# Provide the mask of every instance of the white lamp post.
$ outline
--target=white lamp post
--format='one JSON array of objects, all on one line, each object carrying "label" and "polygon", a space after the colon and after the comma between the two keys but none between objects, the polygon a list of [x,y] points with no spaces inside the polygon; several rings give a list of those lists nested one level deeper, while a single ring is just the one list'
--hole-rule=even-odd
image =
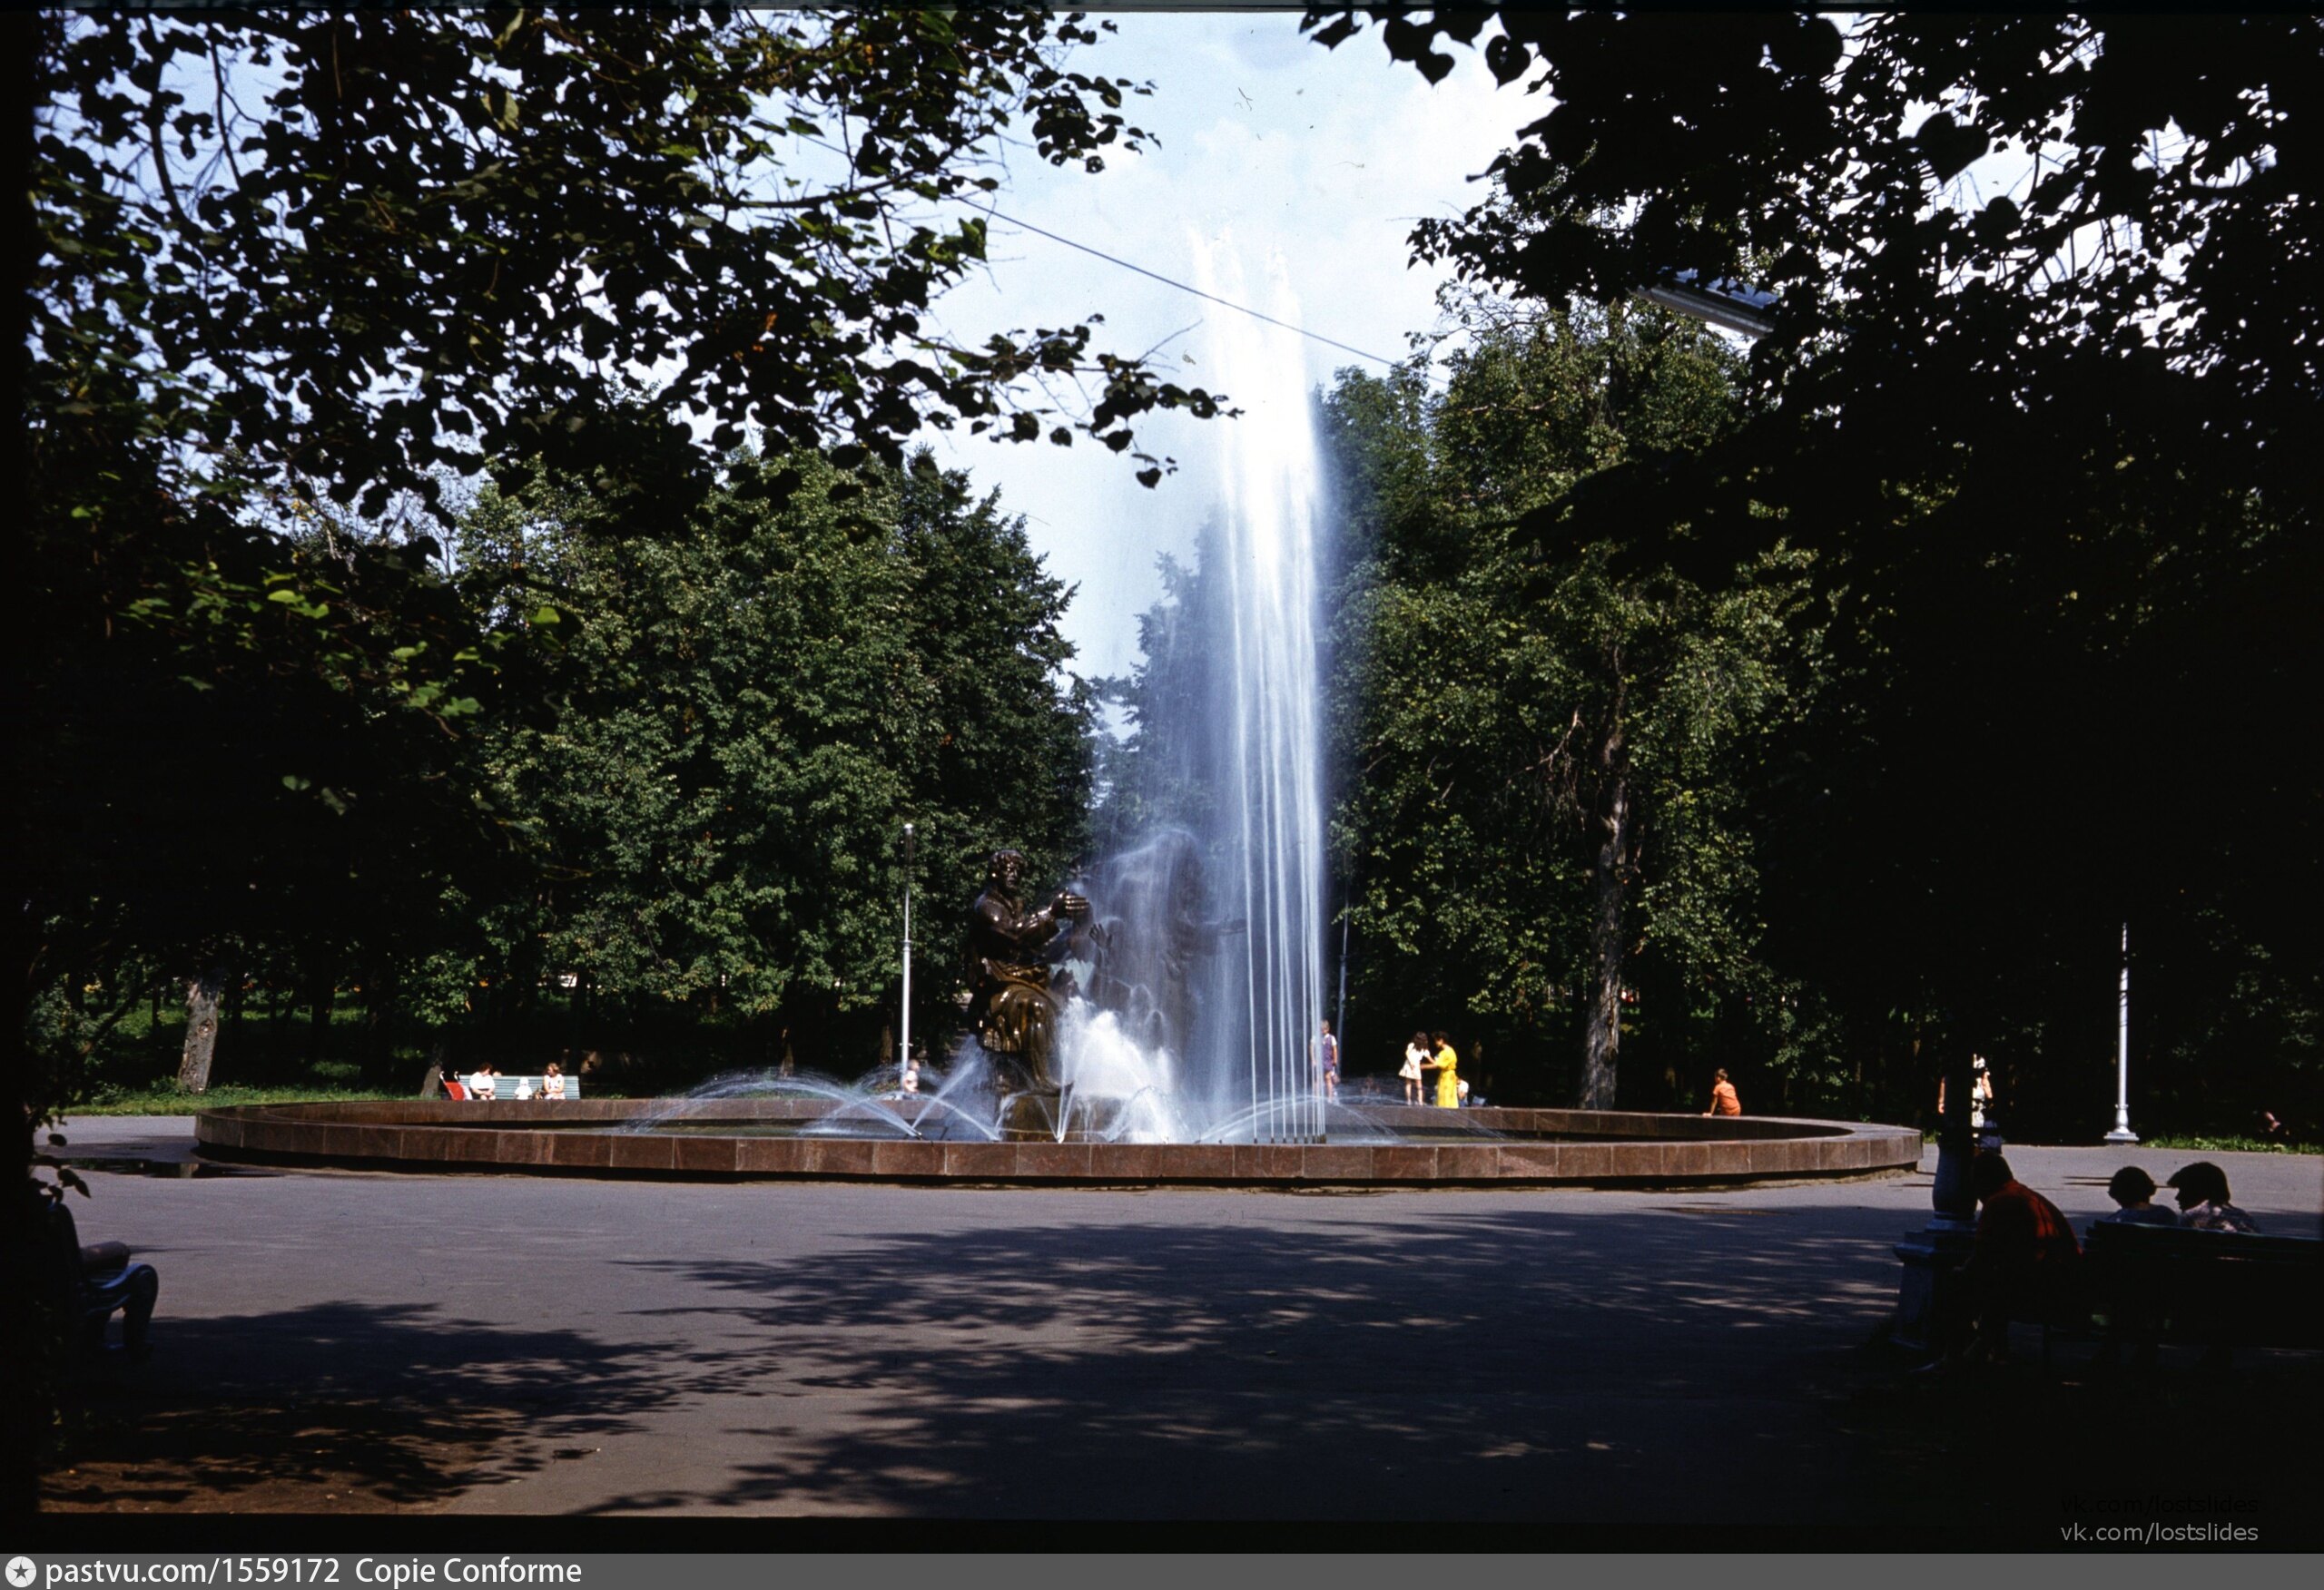
[{"label": "white lamp post", "polygon": [[2113,1129],[2105,1135],[2105,1143],[2119,1144],[2135,1143],[2141,1140],[2130,1130],[2127,1094],[2129,1047],[2130,971],[2128,955],[2128,930],[2126,923],[2122,928],[2118,1026],[2118,1090]]},{"label": "white lamp post", "polygon": [[898,1087],[901,1091],[911,1063],[911,1019],[910,1013],[911,974],[911,870],[914,851],[914,824],[907,822],[903,825],[904,856],[907,869],[904,882],[901,1038]]}]

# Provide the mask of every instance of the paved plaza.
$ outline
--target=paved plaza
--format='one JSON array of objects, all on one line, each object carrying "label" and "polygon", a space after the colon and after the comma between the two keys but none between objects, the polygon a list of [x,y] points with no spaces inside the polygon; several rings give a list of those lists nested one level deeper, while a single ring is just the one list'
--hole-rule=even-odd
[{"label": "paved plaza", "polygon": [[[74,1203],[85,1240],[126,1240],[162,1274],[153,1360],[94,1395],[74,1463],[51,1487],[57,1509],[1520,1521],[1807,1526],[1926,1523],[1935,1506],[1966,1522],[2054,1518],[2066,1492],[2192,1480],[2251,1490],[2278,1541],[2312,1540],[2319,1378],[2314,1355],[2251,1354],[2223,1381],[2172,1352],[2152,1379],[2110,1383],[2071,1345],[2046,1373],[2028,1332],[2016,1364],[1956,1386],[1911,1382],[1876,1340],[1897,1286],[1892,1242],[1927,1218],[1929,1176],[1717,1192],[1045,1192],[243,1169],[192,1174],[190,1122],[89,1118],[64,1128],[95,1192]],[[2269,1231],[2319,1234],[2324,1161],[2305,1157],[2026,1147],[2012,1163],[2080,1222],[2106,1210],[2104,1179],[2126,1161],[2156,1173],[2212,1156]]]}]

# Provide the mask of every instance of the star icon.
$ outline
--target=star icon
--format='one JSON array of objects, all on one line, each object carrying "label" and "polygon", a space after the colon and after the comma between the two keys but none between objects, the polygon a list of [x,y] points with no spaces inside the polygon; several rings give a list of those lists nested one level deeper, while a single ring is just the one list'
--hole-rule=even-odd
[{"label": "star icon", "polygon": [[10,1559],[6,1567],[7,1584],[15,1590],[27,1590],[36,1578],[36,1565],[28,1556],[17,1556]]}]

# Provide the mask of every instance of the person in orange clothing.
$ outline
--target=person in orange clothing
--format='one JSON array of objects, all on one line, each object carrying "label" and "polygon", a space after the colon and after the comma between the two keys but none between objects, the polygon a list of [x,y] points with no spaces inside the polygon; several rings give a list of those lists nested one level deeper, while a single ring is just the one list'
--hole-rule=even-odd
[{"label": "person in orange clothing", "polygon": [[1714,1116],[1739,1116],[1742,1113],[1737,1090],[1728,1078],[1728,1074],[1723,1067],[1716,1071],[1710,1105],[1703,1114]]}]

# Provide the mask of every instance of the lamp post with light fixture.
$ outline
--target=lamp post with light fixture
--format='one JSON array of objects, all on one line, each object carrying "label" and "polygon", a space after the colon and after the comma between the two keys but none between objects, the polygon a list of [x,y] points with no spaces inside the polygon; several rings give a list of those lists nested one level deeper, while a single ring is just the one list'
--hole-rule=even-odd
[{"label": "lamp post with light fixture", "polygon": [[914,856],[915,826],[908,820],[902,828],[905,869],[903,912],[901,1033],[898,1087],[902,1089],[911,1064],[911,869]]}]

